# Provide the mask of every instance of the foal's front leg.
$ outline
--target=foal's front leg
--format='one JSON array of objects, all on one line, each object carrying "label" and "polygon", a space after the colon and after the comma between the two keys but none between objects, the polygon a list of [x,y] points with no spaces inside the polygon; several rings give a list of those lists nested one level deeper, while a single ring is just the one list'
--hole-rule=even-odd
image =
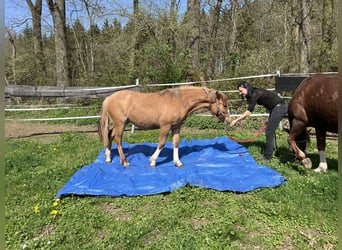
[{"label": "foal's front leg", "polygon": [[122,141],[123,131],[125,126],[123,122],[122,126],[121,124],[116,126],[114,130],[114,138],[116,145],[117,143],[117,148],[120,158],[120,162],[124,167],[128,167],[129,166],[129,162],[127,161],[122,148]]},{"label": "foal's front leg", "polygon": [[180,127],[176,128],[175,127],[172,131],[173,150],[173,160],[176,167],[182,168],[183,166],[182,162],[179,159],[179,153],[178,155],[179,149],[179,145],[180,131]]},{"label": "foal's front leg", "polygon": [[170,130],[170,127],[168,126],[166,127],[161,127],[160,130],[159,141],[158,146],[156,150],[150,158],[150,165],[151,167],[155,167],[156,165],[156,161],[161,151],[165,145],[167,139],[167,135]]}]

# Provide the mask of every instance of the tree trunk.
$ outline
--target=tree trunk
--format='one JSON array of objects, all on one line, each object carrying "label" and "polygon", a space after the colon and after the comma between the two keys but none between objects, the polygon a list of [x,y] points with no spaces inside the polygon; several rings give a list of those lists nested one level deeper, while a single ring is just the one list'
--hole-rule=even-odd
[{"label": "tree trunk", "polygon": [[168,43],[171,48],[172,53],[175,55],[176,51],[176,45],[177,45],[175,37],[175,27],[177,26],[176,13],[175,8],[176,8],[175,4],[175,0],[171,0],[170,7],[170,21],[169,25],[170,29],[170,35]]},{"label": "tree trunk", "polygon": [[310,30],[310,17],[309,12],[310,4],[310,0],[298,0],[299,8],[299,40],[300,56],[300,60],[299,69],[301,73],[308,73],[309,71],[310,59],[310,39],[311,35]]},{"label": "tree trunk", "polygon": [[235,69],[237,62],[236,53],[235,48],[236,50],[237,29],[237,23],[238,13],[237,15],[238,4],[237,0],[232,0],[230,1],[231,3],[231,32],[229,35],[228,42],[228,46],[227,50],[229,57],[229,68],[232,72],[234,76],[234,74]]},{"label": "tree trunk", "polygon": [[217,36],[218,28],[220,17],[221,12],[222,0],[218,0],[216,5],[215,8],[212,22],[212,26],[210,36],[210,41],[209,52],[211,59],[211,61],[209,77],[211,79],[213,78],[215,74],[216,64],[216,59],[215,52],[216,52],[215,48],[215,44]]},{"label": "tree trunk", "polygon": [[199,48],[200,38],[200,0],[188,0],[187,7],[187,22],[189,26],[190,30],[190,36],[188,42],[188,47],[190,51],[191,55],[191,64],[190,69],[188,75],[189,79],[194,81],[199,80],[202,78],[200,70]]},{"label": "tree trunk", "polygon": [[66,31],[65,6],[65,0],[46,0],[50,11],[53,18],[54,30],[55,45],[56,61],[56,76],[57,86],[69,86],[70,82],[68,62],[67,47]]},{"label": "tree trunk", "polygon": [[135,60],[136,62],[136,50],[139,46],[137,43],[137,29],[139,9],[139,0],[133,0],[133,15],[131,19],[131,31],[130,38],[131,38],[129,42],[130,43],[129,50],[130,48],[129,61],[129,74],[133,79],[136,78],[137,78],[136,73]]},{"label": "tree trunk", "polygon": [[43,50],[43,45],[41,29],[41,25],[42,5],[42,0],[37,0],[35,5],[30,1],[32,0],[26,0],[27,3],[29,7],[32,17],[33,30],[33,34],[35,58],[36,63],[39,77],[44,84],[46,84],[47,74],[45,64],[45,60]]},{"label": "tree trunk", "polygon": [[322,70],[326,64],[327,63],[329,63],[329,51],[331,51],[333,46],[335,36],[334,31],[335,24],[334,19],[334,0],[323,0],[323,6],[322,10],[323,14],[321,27],[322,33],[322,42],[320,48],[320,53],[318,67],[317,71],[322,71]]},{"label": "tree trunk", "polygon": [[11,31],[7,29],[6,28],[6,32],[8,36],[8,40],[10,41],[12,48],[12,70],[13,80],[13,84],[16,84],[16,49],[15,40],[13,36]]},{"label": "tree trunk", "polygon": [[[94,47],[95,47],[94,42],[95,39],[94,34],[93,32],[90,32],[89,46],[90,62],[87,64],[90,65],[90,72],[92,77],[95,71]],[[88,0],[82,0],[83,4],[84,2],[85,8],[88,16],[90,27],[90,31],[95,25],[94,20],[91,13],[90,1]]]}]

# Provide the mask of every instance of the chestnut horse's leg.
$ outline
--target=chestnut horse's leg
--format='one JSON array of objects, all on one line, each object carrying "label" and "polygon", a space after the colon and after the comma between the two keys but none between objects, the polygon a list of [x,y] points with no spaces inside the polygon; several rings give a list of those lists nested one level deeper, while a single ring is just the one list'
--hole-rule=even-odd
[{"label": "chestnut horse's leg", "polygon": [[320,160],[319,166],[313,171],[317,172],[326,172],[328,167],[325,155],[326,139],[326,131],[318,128],[315,128],[317,144],[317,148],[319,152]]},{"label": "chestnut horse's leg", "polygon": [[155,167],[156,165],[156,161],[161,151],[165,145],[167,139],[167,135],[170,130],[170,126],[168,125],[166,126],[161,126],[160,130],[159,141],[158,146],[156,150],[152,155],[150,158],[150,165],[151,167]]},{"label": "chestnut horse's leg", "polygon": [[177,128],[172,129],[172,133],[173,149],[173,160],[176,167],[182,168],[183,166],[182,162],[179,160],[179,156],[178,151],[179,147],[180,129],[180,127],[175,127]]},{"label": "chestnut horse's leg", "polygon": [[294,118],[291,122],[292,123],[291,126],[290,132],[288,138],[288,142],[290,146],[295,154],[297,159],[298,159],[304,164],[306,168],[311,168],[312,166],[311,162],[309,159],[305,159],[305,153],[297,146],[296,142],[296,138],[302,134],[305,133],[306,125],[306,123],[298,120]]},{"label": "chestnut horse's leg", "polygon": [[125,125],[126,125],[125,122],[115,122],[115,127],[113,131],[114,138],[115,144],[116,142],[118,152],[120,157],[120,163],[124,166],[126,167],[129,166],[129,162],[127,161],[125,156],[123,152],[122,145],[122,137]]}]

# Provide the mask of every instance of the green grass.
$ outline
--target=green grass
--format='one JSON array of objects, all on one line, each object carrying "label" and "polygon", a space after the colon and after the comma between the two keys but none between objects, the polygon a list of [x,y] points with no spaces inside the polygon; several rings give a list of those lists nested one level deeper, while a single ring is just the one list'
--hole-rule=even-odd
[{"label": "green grass", "polygon": [[[58,140],[43,141],[36,138],[7,140],[5,144],[6,193],[5,202],[6,234],[6,249],[173,249],[337,249],[337,210],[337,141],[327,141],[327,154],[329,169],[326,174],[317,174],[293,162],[286,141],[286,134],[278,133],[277,142],[280,152],[272,161],[269,166],[278,171],[287,179],[287,184],[276,188],[265,188],[245,194],[238,194],[230,192],[220,192],[209,189],[186,187],[167,194],[148,196],[114,198],[110,197],[69,197],[61,199],[55,207],[53,201],[57,192],[78,169],[94,161],[102,147],[97,137],[69,131],[59,136]],[[146,141],[157,142],[158,131],[139,131],[133,134],[125,133],[124,140],[129,143],[140,143]],[[196,131],[181,133],[181,139],[200,138],[211,138],[224,135],[224,130],[202,130]],[[259,159],[266,139],[262,135],[257,141],[245,145],[254,159]],[[318,164],[318,156],[313,139],[308,151],[315,168]],[[58,211],[57,215],[50,214],[54,210]],[[40,209],[35,213],[35,207]]]}]

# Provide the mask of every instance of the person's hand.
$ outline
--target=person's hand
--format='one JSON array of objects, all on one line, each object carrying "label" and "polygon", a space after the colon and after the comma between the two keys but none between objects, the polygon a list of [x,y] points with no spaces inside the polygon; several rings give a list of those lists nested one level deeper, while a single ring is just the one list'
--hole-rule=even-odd
[{"label": "person's hand", "polygon": [[232,127],[236,124],[237,120],[232,120],[234,121],[231,121],[229,125]]}]

